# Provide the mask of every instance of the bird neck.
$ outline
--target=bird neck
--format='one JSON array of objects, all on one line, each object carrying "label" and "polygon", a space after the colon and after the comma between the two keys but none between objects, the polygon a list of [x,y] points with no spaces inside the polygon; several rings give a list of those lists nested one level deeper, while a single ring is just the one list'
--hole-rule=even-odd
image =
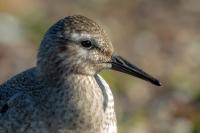
[{"label": "bird neck", "polygon": [[61,91],[62,92],[66,92],[66,91],[70,93],[77,94],[78,98],[83,98],[82,100],[86,99],[88,100],[93,99],[94,96],[96,96],[102,100],[103,102],[102,92],[95,78],[95,76],[86,75],[78,74],[69,74],[67,75],[63,75],[63,77],[60,77],[56,82],[55,80],[57,87],[53,90],[57,90],[57,92]]},{"label": "bird neck", "polygon": [[[67,119],[70,119],[76,121],[81,121],[83,125],[81,126],[84,127],[91,127],[97,128],[97,129],[101,127],[103,120],[104,113],[103,106],[103,97],[102,92],[97,83],[94,76],[83,75],[77,74],[71,74],[63,78],[64,80],[55,88],[51,88],[51,92],[49,96],[48,97],[49,101],[48,103],[51,108],[50,107],[51,112],[56,112],[53,114],[56,114],[56,118],[62,121],[67,121]],[[66,123],[63,125],[59,125],[64,127],[69,126],[70,129],[72,125],[72,123]]]}]

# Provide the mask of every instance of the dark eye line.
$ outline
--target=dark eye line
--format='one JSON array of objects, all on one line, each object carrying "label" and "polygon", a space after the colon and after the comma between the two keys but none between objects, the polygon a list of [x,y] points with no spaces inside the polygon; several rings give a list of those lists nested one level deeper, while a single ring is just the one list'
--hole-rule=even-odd
[{"label": "dark eye line", "polygon": [[96,45],[95,44],[95,48],[99,50],[100,51],[102,51],[102,49]]},{"label": "dark eye line", "polygon": [[97,43],[93,43],[93,47],[94,45],[93,49],[98,49],[96,50],[102,51],[102,49],[97,45],[95,44]]},{"label": "dark eye line", "polygon": [[99,46],[97,41],[94,39],[90,40],[92,43],[94,47],[95,48],[101,51],[101,47]]},{"label": "dark eye line", "polygon": [[[88,40],[89,42],[90,40],[93,46],[94,47],[90,50],[95,49],[99,49],[97,50],[102,51],[102,50],[97,44],[96,46],[96,41],[88,39],[84,39],[86,40],[80,40],[83,41],[87,41]],[[74,41],[69,38],[62,38],[64,37],[60,38],[60,40],[62,43],[60,44],[67,44],[64,42],[73,42],[78,43],[78,41]]]},{"label": "dark eye line", "polygon": [[[88,50],[96,49],[100,49],[99,48],[96,44],[96,41],[92,39],[82,39],[84,40],[80,40],[81,45],[86,48],[87,48],[87,44],[88,42]],[[84,46],[83,42],[84,43],[85,41],[86,45]],[[89,44],[90,44],[90,45],[89,46]],[[85,47],[85,46],[86,46],[86,47]]]}]

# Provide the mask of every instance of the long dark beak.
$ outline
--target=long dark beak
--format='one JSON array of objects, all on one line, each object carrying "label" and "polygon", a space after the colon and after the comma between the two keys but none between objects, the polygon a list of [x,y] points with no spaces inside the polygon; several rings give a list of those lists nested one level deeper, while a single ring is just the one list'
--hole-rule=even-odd
[{"label": "long dark beak", "polygon": [[111,62],[112,66],[111,69],[125,73],[129,74],[133,76],[137,77],[150,82],[155,85],[160,86],[161,86],[161,82],[160,84],[159,80],[156,79],[150,75],[145,72],[134,65],[133,65],[121,57],[119,56],[114,55],[113,57],[112,55],[112,59]]}]

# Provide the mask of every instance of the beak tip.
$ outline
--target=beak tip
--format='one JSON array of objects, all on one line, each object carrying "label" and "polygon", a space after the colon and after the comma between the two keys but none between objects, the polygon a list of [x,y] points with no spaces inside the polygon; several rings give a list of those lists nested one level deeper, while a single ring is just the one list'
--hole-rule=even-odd
[{"label": "beak tip", "polygon": [[156,80],[152,83],[157,86],[162,86],[162,85],[159,80]]}]

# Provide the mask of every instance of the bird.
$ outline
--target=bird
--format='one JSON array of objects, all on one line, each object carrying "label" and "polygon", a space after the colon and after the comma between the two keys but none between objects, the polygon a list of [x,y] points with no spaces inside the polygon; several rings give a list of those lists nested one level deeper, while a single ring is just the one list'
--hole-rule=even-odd
[{"label": "bird", "polygon": [[12,77],[0,85],[0,132],[3,133],[117,133],[117,122],[114,107],[114,100],[113,95],[109,86],[103,78],[99,74],[99,72],[106,69],[110,69],[131,75],[150,82],[155,85],[159,86],[161,85],[160,81],[115,53],[113,46],[105,30],[98,24],[94,21],[82,15],[74,15],[64,17],[51,26],[44,35],[38,50],[36,65]]}]

